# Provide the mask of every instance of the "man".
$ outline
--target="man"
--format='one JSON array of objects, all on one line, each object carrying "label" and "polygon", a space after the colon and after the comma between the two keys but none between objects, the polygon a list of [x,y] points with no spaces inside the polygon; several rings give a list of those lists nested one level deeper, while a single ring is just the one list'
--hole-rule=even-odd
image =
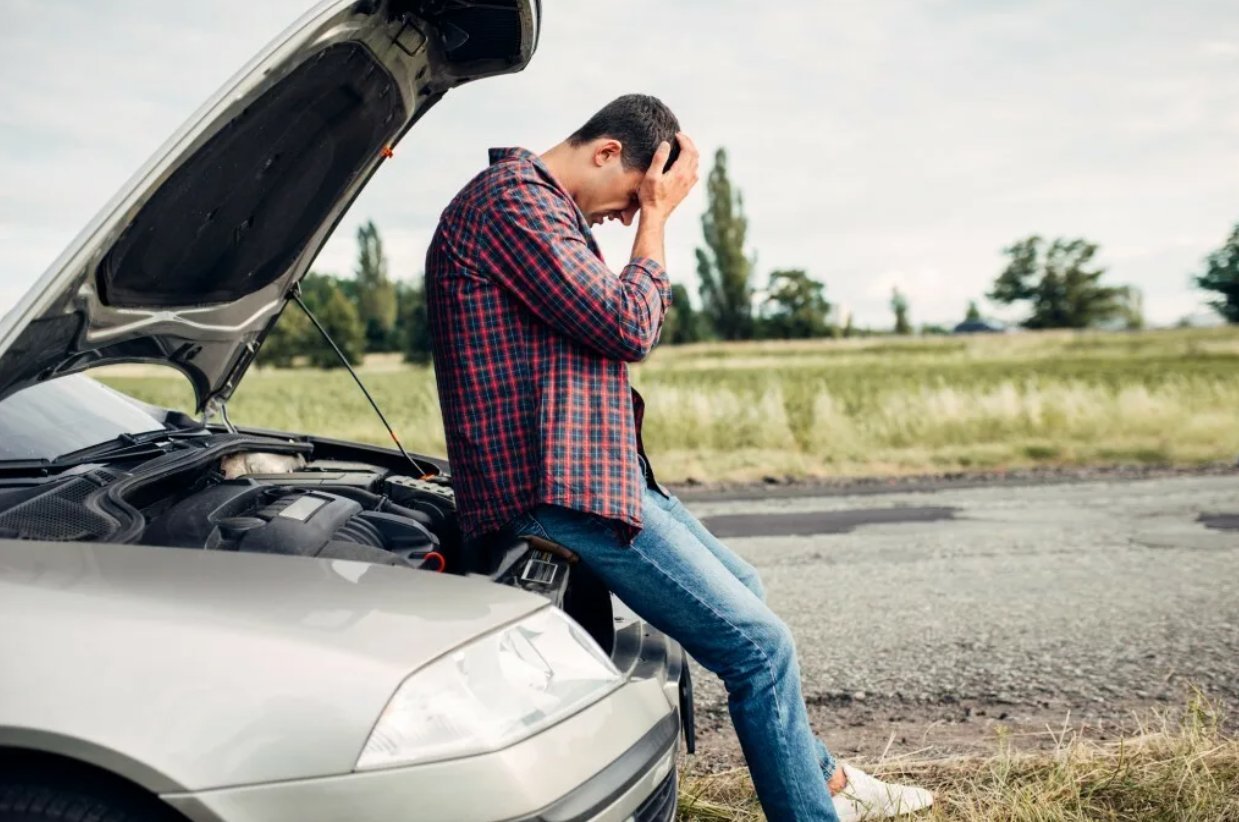
[{"label": "man", "polygon": [[[697,180],[698,152],[665,105],[648,95],[626,95],[607,105],[569,138],[540,156],[522,149],[492,149],[490,166],[467,185],[444,211],[428,252],[426,285],[436,372],[461,526],[467,539],[500,530],[543,537],[572,549],[632,610],[682,644],[696,660],[723,679],[729,694],[729,709],[762,806],[771,820],[820,820],[878,818],[927,806],[932,797],[919,789],[884,785],[858,769],[837,763],[810,730],[791,633],[766,605],[759,576],[752,567],[716,539],[654,478],[639,436],[644,403],[629,385],[627,363],[644,359],[657,341],[671,294],[665,266],[664,225]],[[590,228],[609,219],[629,225],[638,220],[631,258],[618,276],[605,267]]]}]

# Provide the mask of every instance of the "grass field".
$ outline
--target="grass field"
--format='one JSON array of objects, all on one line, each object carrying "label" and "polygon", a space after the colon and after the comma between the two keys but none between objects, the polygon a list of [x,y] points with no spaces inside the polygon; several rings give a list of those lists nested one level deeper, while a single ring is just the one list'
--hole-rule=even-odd
[{"label": "grass field", "polygon": [[[1239,327],[1126,333],[1051,332],[969,337],[709,344],[661,349],[632,371],[634,383],[647,398],[646,441],[661,477],[669,481],[749,481],[762,478],[900,474],[1055,465],[1192,465],[1234,460],[1239,453]],[[253,369],[230,404],[234,422],[383,443],[387,436],[345,371]],[[432,370],[403,364],[396,357],[371,357],[361,373],[410,450],[441,455],[445,450]],[[184,409],[193,405],[188,383],[176,374],[124,366],[106,371],[105,382],[145,399]]]},{"label": "grass field", "polygon": [[[907,819],[925,822],[1082,822],[1139,820],[1143,822],[1236,822],[1239,818],[1239,741],[1221,731],[1220,719],[1206,702],[1195,700],[1180,716],[1156,718],[1145,732],[1111,743],[1088,742],[1064,732],[1052,753],[1017,753],[1001,742],[995,756],[948,760],[871,762],[866,767],[883,778],[921,785],[936,793],[932,810]],[[685,822],[762,819],[746,770],[741,769],[720,774],[688,776],[680,790],[679,819]]]}]

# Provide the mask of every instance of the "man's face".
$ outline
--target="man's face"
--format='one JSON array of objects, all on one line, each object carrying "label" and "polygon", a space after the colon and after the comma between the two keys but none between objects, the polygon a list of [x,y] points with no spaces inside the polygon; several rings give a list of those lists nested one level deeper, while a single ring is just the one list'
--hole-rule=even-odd
[{"label": "man's face", "polygon": [[618,220],[626,226],[630,225],[640,207],[638,192],[646,173],[637,169],[625,169],[621,157],[621,147],[618,141],[610,139],[601,139],[592,144],[586,178],[589,184],[578,195],[578,204],[592,227],[608,220]]}]

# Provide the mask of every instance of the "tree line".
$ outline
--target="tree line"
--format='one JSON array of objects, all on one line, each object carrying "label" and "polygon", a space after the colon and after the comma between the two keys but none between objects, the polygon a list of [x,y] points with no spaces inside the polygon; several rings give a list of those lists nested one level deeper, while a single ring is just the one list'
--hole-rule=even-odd
[{"label": "tree line", "polygon": [[[742,195],[728,177],[726,150],[719,148],[707,181],[707,208],[702,220],[704,246],[696,251],[702,308],[695,313],[682,287],[673,300],[670,340],[664,330],[664,341],[676,343],[710,339],[729,340],[850,336],[857,332],[850,316],[832,317],[824,283],[800,269],[771,271],[763,300],[754,301],[755,254],[746,251],[747,227]],[[1094,262],[1100,246],[1084,238],[1045,238],[1033,234],[1003,249],[1008,261],[985,296],[996,304],[1022,305],[1027,313],[1020,324],[1029,329],[1117,327],[1132,329],[1144,326],[1142,296],[1136,287],[1104,283],[1105,269]],[[1222,247],[1206,258],[1206,271],[1194,278],[1195,286],[1220,295],[1209,304],[1230,323],[1239,323],[1239,227],[1238,223]],[[913,334],[908,297],[895,288],[890,298],[893,326],[879,333]],[[983,320],[975,300],[967,306],[964,322]],[[921,333],[947,333],[947,328],[922,325]]]},{"label": "tree line", "polygon": [[[701,218],[703,245],[695,250],[701,308],[695,308],[685,284],[672,285],[672,306],[665,319],[660,344],[673,345],[712,340],[801,339],[876,333],[854,328],[851,316],[834,317],[824,283],[801,268],[771,270],[759,300],[756,285],[756,254],[749,250],[743,196],[730,180],[726,150],[718,149],[706,183],[707,207]],[[1027,313],[1021,325],[1031,329],[1114,327],[1138,328],[1143,325],[1142,299],[1138,288],[1102,282],[1107,271],[1094,262],[1100,246],[1083,238],[1045,238],[1033,234],[1003,249],[1008,261],[985,296],[994,303],[1025,306]],[[379,231],[371,220],[357,230],[357,263],[350,279],[311,271],[300,284],[302,299],[352,364],[359,364],[367,352],[400,352],[408,362],[429,362],[430,350],[424,283],[390,278]],[[264,366],[288,367],[303,359],[312,366],[330,368],[339,365],[337,356],[297,306],[290,302],[264,342],[259,361]],[[1205,271],[1193,277],[1195,286],[1218,295],[1209,303],[1227,322],[1239,324],[1239,222],[1222,245],[1205,259]],[[890,302],[894,325],[877,333],[913,334],[908,298],[896,288]],[[967,306],[965,321],[983,319],[975,300]],[[950,329],[923,325],[921,333],[946,333]]]},{"label": "tree line", "polygon": [[[370,220],[357,230],[358,257],[353,277],[347,278],[311,271],[301,280],[300,291],[302,300],[352,365],[360,364],[367,353],[402,353],[407,361],[424,363],[431,359],[424,284],[390,278],[379,230]],[[290,302],[264,342],[259,355],[259,364],[268,366],[291,367],[302,358],[311,366],[325,368],[340,367],[339,358],[297,305]]]}]

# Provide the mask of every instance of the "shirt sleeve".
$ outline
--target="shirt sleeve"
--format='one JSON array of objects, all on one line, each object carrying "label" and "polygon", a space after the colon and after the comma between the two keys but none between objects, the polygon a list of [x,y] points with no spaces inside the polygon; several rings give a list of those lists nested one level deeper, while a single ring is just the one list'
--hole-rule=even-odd
[{"label": "shirt sleeve", "polygon": [[491,273],[535,315],[562,334],[609,358],[631,362],[645,358],[656,343],[670,299],[670,283],[664,267],[651,258],[634,257],[617,277],[587,244],[578,224],[576,214],[561,192],[538,180],[511,187],[498,196],[486,213],[482,230],[493,262]]}]

